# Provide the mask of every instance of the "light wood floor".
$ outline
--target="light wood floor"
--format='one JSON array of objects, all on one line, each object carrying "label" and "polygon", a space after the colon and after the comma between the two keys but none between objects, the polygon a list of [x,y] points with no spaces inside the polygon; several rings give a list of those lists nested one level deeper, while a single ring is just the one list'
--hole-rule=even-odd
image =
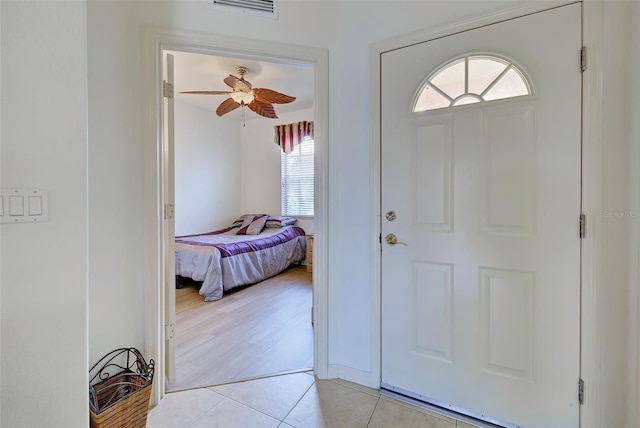
[{"label": "light wood floor", "polygon": [[257,284],[234,291],[226,292],[221,300],[213,302],[204,302],[195,285],[176,290],[176,380],[168,386],[171,391],[197,387],[217,385],[236,381],[305,369],[313,368],[313,334],[311,322],[312,288],[311,274],[306,272],[306,266],[291,267],[279,275]]}]

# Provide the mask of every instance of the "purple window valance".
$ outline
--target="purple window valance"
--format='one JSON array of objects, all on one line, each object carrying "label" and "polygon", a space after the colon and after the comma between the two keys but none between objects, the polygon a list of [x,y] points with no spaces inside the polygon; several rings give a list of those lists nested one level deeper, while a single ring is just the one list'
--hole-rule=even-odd
[{"label": "purple window valance", "polygon": [[313,121],[302,121],[300,122],[275,126],[274,129],[275,133],[274,140],[275,144],[279,145],[284,153],[291,153],[296,145],[300,144],[307,136],[313,139]]}]

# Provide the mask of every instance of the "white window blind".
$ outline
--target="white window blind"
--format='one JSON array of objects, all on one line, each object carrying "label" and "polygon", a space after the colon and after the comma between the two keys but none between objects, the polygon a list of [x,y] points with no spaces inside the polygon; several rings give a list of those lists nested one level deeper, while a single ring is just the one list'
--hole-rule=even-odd
[{"label": "white window blind", "polygon": [[295,216],[314,216],[314,141],[309,138],[305,138],[300,144],[296,145],[292,152],[288,154],[281,153],[281,209],[282,215]]}]

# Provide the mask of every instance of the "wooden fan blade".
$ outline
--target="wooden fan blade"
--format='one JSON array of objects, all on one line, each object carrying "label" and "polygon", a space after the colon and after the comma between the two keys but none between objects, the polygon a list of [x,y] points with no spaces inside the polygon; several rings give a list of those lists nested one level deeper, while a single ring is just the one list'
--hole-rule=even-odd
[{"label": "wooden fan blade", "polygon": [[179,93],[184,94],[216,94],[214,95],[221,94],[228,94],[233,93],[230,91],[184,91]]},{"label": "wooden fan blade", "polygon": [[268,103],[283,104],[292,102],[297,98],[290,96],[286,95],[273,90],[262,88],[257,88],[253,90],[253,92],[259,100]]},{"label": "wooden fan blade", "polygon": [[248,106],[251,110],[260,115],[265,117],[274,119],[278,118],[276,114],[272,104],[261,101],[255,98]]},{"label": "wooden fan blade", "polygon": [[229,76],[223,79],[224,83],[228,85],[229,87],[234,88],[235,88],[236,83],[240,81],[240,79],[232,75],[229,75]]},{"label": "wooden fan blade", "polygon": [[223,116],[223,115],[236,109],[242,105],[238,103],[231,98],[228,98],[219,105],[216,111],[217,115],[219,116]]}]

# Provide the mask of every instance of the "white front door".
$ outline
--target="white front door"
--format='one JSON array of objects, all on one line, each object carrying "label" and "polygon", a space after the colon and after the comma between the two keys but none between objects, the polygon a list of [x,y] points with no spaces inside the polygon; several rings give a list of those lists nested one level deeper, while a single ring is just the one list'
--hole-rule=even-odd
[{"label": "white front door", "polygon": [[[524,426],[578,427],[577,383],[579,379],[580,297],[580,244],[578,221],[581,208],[581,78],[579,56],[581,44],[581,5],[573,4],[399,49],[382,54],[382,155],[382,387],[489,420]],[[455,64],[447,76],[436,78],[426,91],[436,91],[433,105],[454,103],[448,107],[414,113],[413,108],[425,80],[451,61]],[[512,90],[518,96],[522,85],[501,82],[500,87],[486,87],[498,73],[516,73],[530,83],[530,95],[495,100]],[[514,70],[491,71],[491,64],[480,60],[494,57],[512,65]],[[390,246],[384,239],[394,233],[399,243]],[[485,100],[470,94],[484,91]]]}]

